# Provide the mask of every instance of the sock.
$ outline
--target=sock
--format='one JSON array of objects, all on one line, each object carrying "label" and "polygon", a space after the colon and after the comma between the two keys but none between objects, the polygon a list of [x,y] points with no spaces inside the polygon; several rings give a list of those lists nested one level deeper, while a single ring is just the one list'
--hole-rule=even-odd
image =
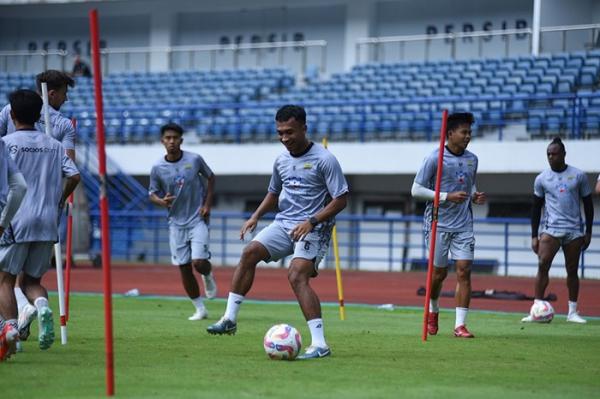
[{"label": "sock", "polygon": [[6,325],[11,325],[14,329],[18,329],[18,323],[16,319],[10,319],[6,320]]},{"label": "sock", "polygon": [[569,301],[568,302],[568,313],[569,315],[573,314],[577,312],[577,302]]},{"label": "sock", "polygon": [[540,303],[544,301],[541,299],[534,299],[534,304]]},{"label": "sock", "polygon": [[44,297],[39,297],[35,299],[34,304],[39,313],[43,307],[49,307],[48,299]]},{"label": "sock", "polygon": [[430,299],[429,310],[431,312],[435,313],[439,313],[439,298],[437,299]]},{"label": "sock", "polygon": [[191,299],[191,300],[196,308],[198,310],[202,310],[205,308],[203,302],[202,298],[203,297],[199,296],[196,298]]},{"label": "sock", "polygon": [[29,301],[23,292],[20,287],[15,287],[14,290],[15,295],[17,303],[18,311],[20,313],[21,313],[26,305],[31,303]]},{"label": "sock", "polygon": [[237,317],[240,307],[244,300],[244,296],[230,292],[229,292],[226,310],[224,316],[225,318],[235,322],[237,321]]},{"label": "sock", "polygon": [[466,321],[468,310],[468,308],[456,307],[456,315],[455,328],[456,328],[462,325],[466,325]]},{"label": "sock", "polygon": [[322,318],[313,319],[308,321],[307,323],[310,330],[311,336],[311,346],[323,347],[327,347],[324,336],[324,331],[323,322]]}]

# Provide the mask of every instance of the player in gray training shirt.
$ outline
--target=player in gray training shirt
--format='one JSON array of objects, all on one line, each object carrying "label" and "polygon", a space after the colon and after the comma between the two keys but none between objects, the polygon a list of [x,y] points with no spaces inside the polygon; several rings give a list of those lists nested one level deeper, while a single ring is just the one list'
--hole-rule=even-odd
[{"label": "player in gray training shirt", "polygon": [[[74,160],[75,155],[76,132],[71,120],[63,116],[59,111],[61,107],[67,100],[68,87],[74,87],[74,80],[67,74],[63,72],[54,70],[49,70],[36,75],[36,85],[39,96],[42,92],[40,83],[44,82],[48,85],[48,98],[50,106],[49,110],[52,136],[57,140],[61,142],[69,157]],[[0,111],[0,136],[4,136],[15,132],[15,127],[10,116],[10,103]],[[46,132],[43,117],[35,125],[36,129],[42,132]]]},{"label": "player in gray training shirt", "polygon": [[[532,248],[538,257],[538,272],[536,278],[534,303],[543,300],[549,280],[549,271],[553,260],[558,250],[562,247],[565,259],[569,296],[567,321],[577,323],[587,323],[577,312],[577,303],[579,288],[578,268],[580,255],[590,245],[592,233],[593,215],[592,191],[585,173],[565,163],[566,149],[560,138],[556,138],[547,146],[547,157],[550,168],[545,170],[536,177],[534,185],[534,195],[531,224],[532,230]],[[580,200],[583,201],[586,221],[584,234],[582,227],[581,217]],[[530,313],[521,321],[528,322],[536,321]],[[544,213],[541,233],[539,232],[540,216],[543,207]]]},{"label": "player in gray training shirt", "polygon": [[[21,171],[28,186],[26,195],[9,228],[5,231],[0,240],[0,270],[9,277],[14,289],[15,278],[19,273],[24,272],[21,287],[26,296],[37,308],[40,323],[39,334],[39,344],[41,349],[47,349],[52,345],[54,338],[52,312],[48,306],[47,291],[41,284],[41,277],[49,269],[53,246],[58,237],[58,219],[62,205],[79,182],[79,173],[72,160],[67,157],[61,144],[57,141],[34,128],[34,123],[39,119],[42,106],[42,101],[38,94],[29,90],[18,90],[10,94],[11,116],[16,128],[16,132],[3,138],[10,156]],[[11,306],[16,315],[16,300],[13,292]],[[63,177],[68,178],[63,190]]]},{"label": "player in gray training shirt", "polygon": [[196,307],[196,311],[188,320],[200,320],[208,317],[192,268],[201,274],[204,283],[206,296],[210,299],[215,298],[217,288],[210,261],[208,221],[212,204],[215,177],[212,171],[200,155],[181,150],[183,130],[179,125],[171,123],[161,127],[161,141],[167,152],[151,169],[149,193],[151,201],[155,204],[168,209],[168,218],[172,264],[178,266],[185,291]]},{"label": "player in gray training shirt", "polygon": [[256,266],[259,261],[274,261],[292,255],[289,267],[288,278],[311,332],[312,343],[300,358],[318,358],[328,356],[331,352],[325,340],[319,298],[310,286],[310,278],[317,275],[318,264],[327,250],[335,216],[346,207],[348,187],[339,163],[330,152],[308,140],[306,133],[306,114],[302,106],[286,105],[279,109],[275,118],[279,139],[288,151],[276,158],[267,194],[258,208],[241,229],[240,238],[244,238],[245,234],[254,231],[260,218],[269,211],[279,208],[275,221],[261,231],[244,249],[233,277],[225,314],[218,322],[208,327],[207,331],[212,334],[234,334],[237,328],[237,316],[240,306],[253,283]]},{"label": "player in gray training shirt", "polygon": [[[466,149],[471,139],[471,129],[474,119],[472,113],[455,113],[448,116],[447,131],[447,142],[443,157],[443,163],[436,243],[434,257],[434,268],[432,280],[430,308],[428,323],[428,335],[436,335],[438,331],[439,297],[444,280],[447,276],[448,256],[449,251],[455,261],[457,274],[456,301],[456,314],[454,336],[461,338],[474,338],[465,326],[471,295],[471,282],[470,275],[474,252],[475,241],[473,231],[473,220],[471,203],[484,204],[486,200],[485,193],[477,191],[475,186],[478,163],[478,158]],[[434,150],[424,161],[415,178],[411,192],[415,198],[428,200],[424,221],[425,238],[429,247],[434,195],[439,150]]]}]

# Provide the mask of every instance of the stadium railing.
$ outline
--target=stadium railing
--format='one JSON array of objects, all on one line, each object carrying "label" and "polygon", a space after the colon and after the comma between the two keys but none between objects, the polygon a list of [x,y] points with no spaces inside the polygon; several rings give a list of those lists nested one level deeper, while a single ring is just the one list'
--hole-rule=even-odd
[{"label": "stadium railing", "polygon": [[[337,219],[341,264],[344,269],[361,270],[402,271],[419,270],[419,265],[427,255],[423,239],[422,216],[382,216],[341,214]],[[530,247],[530,220],[518,218],[480,218],[475,220],[474,229],[477,242],[473,272],[483,271],[503,275],[535,275],[537,268],[537,259]],[[162,211],[110,211],[112,257],[117,261],[140,261],[158,263],[170,261],[166,213]],[[214,264],[231,266],[236,265],[245,242],[239,241],[239,228],[251,214],[232,212],[212,212],[210,227],[210,243],[211,259]],[[581,257],[581,277],[600,278],[600,250],[598,244],[600,237],[598,226],[590,247]],[[95,210],[90,212],[93,227],[91,255],[99,254],[99,213]],[[551,271],[554,275],[564,275],[564,262],[558,255]],[[329,253],[322,263],[322,268],[332,268],[334,263],[331,247]],[[267,215],[259,224],[255,234],[272,220],[273,215]],[[290,259],[286,259],[275,265],[284,266]]]}]

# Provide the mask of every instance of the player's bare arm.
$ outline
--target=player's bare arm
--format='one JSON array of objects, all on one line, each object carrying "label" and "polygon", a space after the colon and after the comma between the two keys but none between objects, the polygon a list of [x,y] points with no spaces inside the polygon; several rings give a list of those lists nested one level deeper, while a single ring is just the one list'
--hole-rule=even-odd
[{"label": "player's bare arm", "polygon": [[166,193],[164,197],[160,197],[154,193],[153,192],[150,196],[150,201],[156,205],[166,208],[169,208],[176,197],[175,196],[170,194],[171,193]]},{"label": "player's bare arm", "polygon": [[202,218],[206,221],[208,221],[213,201],[213,197],[215,181],[215,175],[213,174],[206,180],[208,180],[206,197],[203,205],[200,210],[200,214]]},{"label": "player's bare arm", "polygon": [[257,225],[259,219],[266,213],[275,209],[276,209],[278,202],[278,195],[268,192],[265,197],[257,209],[247,221],[243,225],[240,231],[240,239],[243,240],[244,236],[247,232],[253,232]]},{"label": "player's bare arm", "polygon": [[586,250],[589,246],[591,242],[592,234],[593,219],[594,215],[594,210],[592,198],[592,194],[582,198],[583,203],[584,207],[584,211],[586,222],[586,228],[584,238],[584,242],[581,250]]},{"label": "player's bare arm", "polygon": [[[333,217],[343,210],[347,204],[347,192],[341,196],[334,199],[324,208],[310,219],[307,220],[297,225],[290,233],[291,237],[294,241],[302,240],[317,224]],[[312,218],[314,223],[316,224],[310,223]]]}]

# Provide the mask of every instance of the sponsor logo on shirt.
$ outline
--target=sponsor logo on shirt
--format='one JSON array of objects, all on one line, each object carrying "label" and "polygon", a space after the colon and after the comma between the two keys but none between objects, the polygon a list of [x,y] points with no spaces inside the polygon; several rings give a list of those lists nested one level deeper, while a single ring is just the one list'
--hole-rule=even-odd
[{"label": "sponsor logo on shirt", "polygon": [[303,168],[304,169],[312,169],[313,165],[310,163],[304,163]]},{"label": "sponsor logo on shirt", "polygon": [[16,145],[12,145],[8,148],[11,154],[15,154],[20,150],[21,153],[52,153],[57,152],[57,148],[34,147],[20,147],[20,148]]}]

